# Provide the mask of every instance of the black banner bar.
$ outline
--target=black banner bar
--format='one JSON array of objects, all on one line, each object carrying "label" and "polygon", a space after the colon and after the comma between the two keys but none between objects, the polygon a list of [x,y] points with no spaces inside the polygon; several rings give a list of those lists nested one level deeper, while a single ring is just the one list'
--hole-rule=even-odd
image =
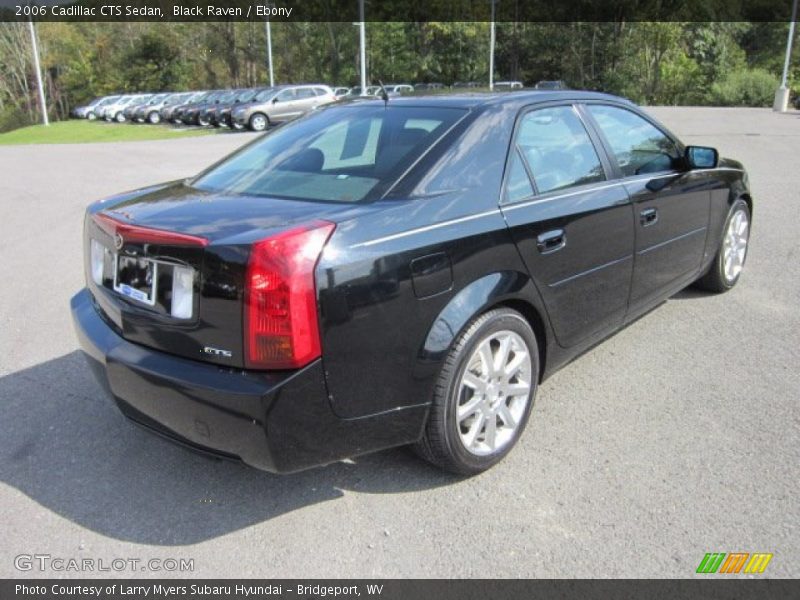
[{"label": "black banner bar", "polygon": [[665,599],[774,599],[797,598],[800,592],[798,580],[743,579],[733,576],[729,578],[702,578],[687,580],[373,580],[121,580],[100,579],[90,580],[0,580],[0,599],[5,600],[85,600],[93,598],[103,600],[171,600],[189,598],[196,600],[226,600],[231,599],[272,600],[326,599],[347,600],[373,598],[383,600],[517,600],[571,598],[607,600],[642,599],[652,600]]},{"label": "black banner bar", "polygon": [[[0,21],[108,21],[200,22],[219,21],[262,21],[268,18],[274,21],[319,22],[355,22],[359,20],[358,0],[82,0],[72,1],[50,0],[0,0]],[[560,0],[494,0],[496,22],[608,22],[657,21],[709,22],[718,21],[783,22],[790,20],[792,0]],[[492,0],[366,0],[365,20],[369,21],[420,22],[434,21],[483,22],[491,20]]]}]

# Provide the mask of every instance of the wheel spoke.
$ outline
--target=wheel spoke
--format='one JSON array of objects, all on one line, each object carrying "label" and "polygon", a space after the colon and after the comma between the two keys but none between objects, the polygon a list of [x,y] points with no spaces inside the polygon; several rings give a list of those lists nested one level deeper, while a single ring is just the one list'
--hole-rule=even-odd
[{"label": "wheel spoke", "polygon": [[506,379],[511,379],[528,361],[528,352],[520,351],[515,353],[513,359],[504,366],[503,373]]},{"label": "wheel spoke", "polygon": [[512,429],[516,427],[516,422],[509,408],[505,402],[500,404],[498,410],[498,414],[503,421],[505,426]]},{"label": "wheel spoke", "polygon": [[458,421],[460,422],[474,414],[479,407],[484,403],[485,399],[483,395],[475,394],[464,404],[459,406],[457,410],[458,414]]},{"label": "wheel spoke", "polygon": [[482,371],[485,376],[489,376],[494,374],[494,362],[490,346],[488,341],[481,344],[479,348],[479,354],[482,365]]},{"label": "wheel spoke", "polygon": [[530,390],[530,386],[526,383],[522,382],[507,384],[503,389],[504,395],[508,397],[515,397],[528,394]]},{"label": "wheel spoke", "polygon": [[496,415],[492,414],[486,419],[485,430],[485,436],[484,440],[486,444],[491,450],[495,449],[496,442],[497,426]]},{"label": "wheel spoke", "polygon": [[504,373],[504,367],[507,363],[511,347],[511,336],[505,336],[500,341],[499,347],[495,356],[494,365],[494,373]]},{"label": "wheel spoke", "polygon": [[486,382],[481,378],[468,370],[464,375],[462,381],[463,383],[477,392],[484,393],[486,388]]},{"label": "wheel spoke", "polygon": [[482,412],[478,412],[468,430],[465,441],[467,448],[471,448],[475,443],[478,437],[484,428],[486,418]]}]

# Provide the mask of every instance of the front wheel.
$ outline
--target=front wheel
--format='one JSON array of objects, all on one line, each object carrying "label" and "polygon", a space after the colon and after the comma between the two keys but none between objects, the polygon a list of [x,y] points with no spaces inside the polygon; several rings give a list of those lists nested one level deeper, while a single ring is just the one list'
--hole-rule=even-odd
[{"label": "front wheel", "polygon": [[252,115],[249,121],[249,125],[251,130],[259,132],[266,130],[269,124],[269,119],[264,115],[260,113],[257,113]]},{"label": "front wheel", "polygon": [[152,111],[148,114],[147,119],[147,121],[151,124],[157,124],[160,122],[161,118],[160,113],[157,111]]},{"label": "front wheel", "polygon": [[97,119],[97,115],[92,111],[90,111],[86,116],[87,120],[92,121]]},{"label": "front wheel", "polygon": [[121,123],[125,122],[126,118],[122,112],[117,112],[114,118],[114,119],[117,123]]},{"label": "front wheel", "polygon": [[717,252],[709,269],[696,283],[698,287],[714,292],[721,293],[730,290],[738,281],[745,263],[748,248],[750,228],[750,211],[746,202],[739,198],[730,208],[725,224],[721,241]]},{"label": "front wheel", "polygon": [[488,311],[472,321],[456,340],[446,359],[435,386],[433,402],[424,435],[414,448],[422,457],[440,468],[462,475],[472,475],[488,469],[504,458],[515,445],[527,423],[536,389],[539,367],[538,348],[534,332],[523,316],[511,309],[501,308]]}]

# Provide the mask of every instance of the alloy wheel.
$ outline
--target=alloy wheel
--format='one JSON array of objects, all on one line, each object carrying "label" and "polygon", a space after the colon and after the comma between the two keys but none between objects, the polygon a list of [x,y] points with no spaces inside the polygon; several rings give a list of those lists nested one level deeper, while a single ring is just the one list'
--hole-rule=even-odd
[{"label": "alloy wheel", "polygon": [[742,209],[736,211],[730,220],[723,242],[723,271],[725,278],[729,283],[735,281],[741,272],[745,261],[749,236],[749,219],[746,211]]},{"label": "alloy wheel", "polygon": [[262,115],[254,115],[251,119],[251,126],[254,131],[262,131],[266,129],[267,125],[267,119]]},{"label": "alloy wheel", "polygon": [[531,355],[523,338],[513,331],[503,330],[492,334],[480,342],[469,359],[457,388],[458,398],[455,417],[461,441],[467,451],[476,455],[483,456],[495,453],[511,442],[524,415],[530,398],[532,386],[532,368]]}]

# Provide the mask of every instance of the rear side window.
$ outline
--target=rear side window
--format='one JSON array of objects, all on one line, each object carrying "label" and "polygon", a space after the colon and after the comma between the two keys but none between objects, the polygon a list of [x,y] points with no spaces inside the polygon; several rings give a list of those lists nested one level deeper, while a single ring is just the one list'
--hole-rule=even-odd
[{"label": "rear side window", "polygon": [[523,116],[516,138],[516,148],[529,167],[539,194],[605,180],[605,174],[596,150],[581,120],[571,106],[560,106],[534,110]]},{"label": "rear side window", "polygon": [[675,169],[675,162],[679,155],[676,145],[668,136],[645,119],[626,109],[605,105],[589,105],[587,108],[608,141],[620,169],[624,177]]},{"label": "rear side window", "polygon": [[340,107],[321,111],[276,130],[200,176],[192,183],[196,188],[213,192],[335,202],[357,202],[376,198],[389,188],[415,160],[466,114],[465,110],[454,108],[362,106]]},{"label": "rear side window", "polygon": [[518,149],[515,149],[512,155],[509,170],[509,174],[506,182],[505,201],[510,203],[522,200],[533,196],[534,191],[524,165]]},{"label": "rear side window", "polygon": [[312,88],[301,88],[296,90],[296,97],[299,99],[304,99],[308,98],[315,97],[315,94]]}]

